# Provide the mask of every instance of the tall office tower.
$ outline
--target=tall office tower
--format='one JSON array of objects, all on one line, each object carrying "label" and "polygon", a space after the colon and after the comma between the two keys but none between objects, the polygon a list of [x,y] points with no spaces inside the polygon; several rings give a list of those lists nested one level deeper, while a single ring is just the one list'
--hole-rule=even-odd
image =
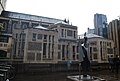
[{"label": "tall office tower", "polygon": [[7,0],[0,0],[0,15],[2,11],[5,10]]},{"label": "tall office tower", "polygon": [[100,36],[103,36],[105,38],[109,37],[107,35],[107,19],[106,15],[96,13],[94,16],[94,20],[95,34],[96,34]]},{"label": "tall office tower", "polygon": [[115,55],[119,55],[120,56],[119,52],[120,54],[120,20],[116,19],[112,21],[108,24],[108,39],[109,39],[113,40],[114,44],[114,51]]}]

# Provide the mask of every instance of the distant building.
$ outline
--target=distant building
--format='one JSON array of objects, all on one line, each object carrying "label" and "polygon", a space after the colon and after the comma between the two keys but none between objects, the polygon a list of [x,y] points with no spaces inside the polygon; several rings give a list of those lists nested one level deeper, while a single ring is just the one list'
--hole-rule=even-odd
[{"label": "distant building", "polygon": [[[88,34],[86,35],[88,39],[88,52],[90,57],[89,57],[92,62],[103,63],[108,63],[108,58],[113,58],[114,56],[114,42],[111,40],[106,39],[101,36],[100,36],[93,34]],[[84,36],[83,35],[79,36],[81,37],[82,40]]]},{"label": "distant building", "polygon": [[107,19],[106,15],[96,13],[94,16],[94,20],[95,34],[96,34],[100,36],[103,36],[105,38],[109,37],[107,35]]},{"label": "distant building", "polygon": [[2,11],[5,10],[6,6],[6,4],[7,0],[0,0],[0,15]]},{"label": "distant building", "polygon": [[115,46],[114,50],[115,54],[120,56],[120,20],[116,19],[112,21],[111,21],[108,26],[108,39],[115,41],[114,42],[114,46]]},{"label": "distant building", "polygon": [[95,34],[95,29],[91,29],[89,27],[87,33],[90,34]]}]

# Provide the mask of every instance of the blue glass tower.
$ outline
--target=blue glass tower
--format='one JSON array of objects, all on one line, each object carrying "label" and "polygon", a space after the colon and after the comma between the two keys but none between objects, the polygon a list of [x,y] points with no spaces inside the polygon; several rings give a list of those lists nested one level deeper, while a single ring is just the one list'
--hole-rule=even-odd
[{"label": "blue glass tower", "polygon": [[96,34],[100,36],[103,36],[104,38],[108,38],[107,33],[107,19],[106,15],[96,13],[94,16],[94,20],[95,34]]}]

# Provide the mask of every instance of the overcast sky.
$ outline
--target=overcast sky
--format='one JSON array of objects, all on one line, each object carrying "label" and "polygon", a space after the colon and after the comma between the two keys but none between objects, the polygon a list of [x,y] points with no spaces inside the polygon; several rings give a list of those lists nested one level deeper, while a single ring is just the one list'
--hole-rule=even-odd
[{"label": "overcast sky", "polygon": [[115,19],[118,19],[118,16],[120,16],[120,1],[118,0],[7,0],[7,4],[6,9],[8,11],[12,11],[17,12],[30,14],[35,15],[41,16],[54,18],[61,19],[69,19],[70,23],[71,21],[73,25],[78,26],[78,34],[82,34],[87,31],[87,28],[94,28],[93,18],[95,13],[105,14],[107,17],[108,22],[109,22]]}]

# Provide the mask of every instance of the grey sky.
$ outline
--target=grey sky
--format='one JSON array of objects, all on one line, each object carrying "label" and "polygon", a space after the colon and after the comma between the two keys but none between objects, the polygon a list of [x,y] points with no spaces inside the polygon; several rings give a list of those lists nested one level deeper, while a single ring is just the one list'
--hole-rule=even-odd
[{"label": "grey sky", "polygon": [[117,18],[117,20],[119,15],[120,17],[120,10],[119,3],[120,1],[118,0],[7,0],[7,4],[6,9],[7,11],[11,11],[24,13],[36,15],[48,17],[60,19],[69,19],[70,23],[71,21],[73,25],[78,26],[78,34],[82,34],[87,31],[87,28],[94,28],[93,17],[94,19],[94,14],[97,13],[103,14],[107,15],[107,18],[108,22]]}]

